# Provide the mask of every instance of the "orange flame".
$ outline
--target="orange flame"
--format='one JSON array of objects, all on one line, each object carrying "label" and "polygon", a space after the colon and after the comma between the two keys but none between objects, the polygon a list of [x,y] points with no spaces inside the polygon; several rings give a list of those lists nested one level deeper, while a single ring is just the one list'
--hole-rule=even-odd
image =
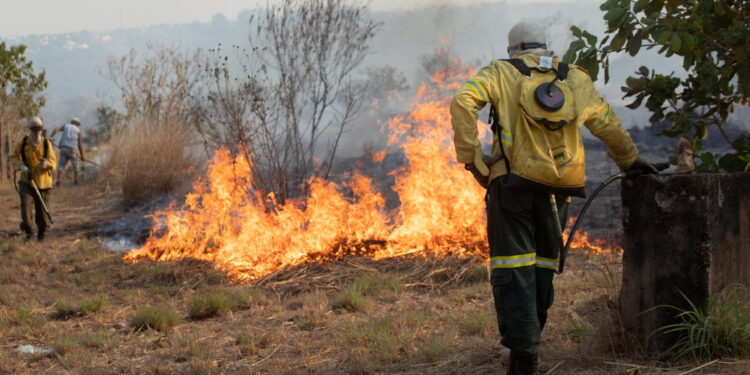
[{"label": "orange flame", "polygon": [[[590,239],[589,233],[579,229],[576,234],[570,246],[571,249],[586,249],[596,254],[609,253],[617,253],[622,252],[622,248],[614,241],[601,239]],[[563,235],[564,243],[567,242],[572,226],[576,219],[575,217],[571,217],[568,221],[565,231]]]},{"label": "orange flame", "polygon": [[[195,258],[214,262],[239,280],[250,280],[286,267],[347,252],[365,252],[377,259],[413,253],[468,254],[483,248],[485,240],[483,190],[455,160],[449,111],[451,91],[474,72],[469,67],[457,66],[451,70],[452,75],[437,73],[431,83],[420,87],[413,102],[413,110],[407,115],[391,119],[386,126],[389,147],[401,148],[408,161],[406,165],[390,173],[395,177],[394,189],[401,201],[397,210],[386,211],[384,195],[374,189],[370,178],[354,171],[349,181],[339,185],[315,178],[310,181],[310,195],[304,200],[291,200],[280,206],[271,194],[266,196],[250,195],[241,187],[252,181],[251,166],[244,157],[232,157],[225,149],[216,152],[203,179],[196,182],[182,207],[171,207],[153,214],[155,225],[144,246],[127,254],[124,259],[131,261],[146,258],[161,261],[185,258]],[[385,152],[375,154],[375,162],[384,160]],[[343,190],[352,191],[352,196],[344,195]]]},{"label": "orange flame", "polygon": [[[252,185],[252,167],[244,156],[232,157],[227,150],[218,150],[210,162],[206,175],[197,182],[181,207],[172,207],[153,213],[154,229],[142,247],[128,253],[124,259],[130,261],[147,258],[159,261],[189,258],[211,261],[239,281],[255,279],[283,268],[307,262],[332,258],[348,253],[363,253],[378,259],[408,254],[469,255],[486,248],[484,191],[455,160],[449,110],[452,91],[475,72],[450,56],[450,69],[435,74],[430,84],[422,85],[417,91],[409,114],[389,120],[384,130],[388,136],[388,148],[399,148],[407,158],[407,164],[391,172],[395,179],[393,190],[398,194],[400,206],[387,212],[383,195],[374,189],[371,178],[354,171],[350,180],[340,185],[317,178],[310,180],[310,195],[304,200],[289,200],[281,206],[272,195],[249,194],[243,187]],[[374,162],[384,161],[386,150],[374,154]],[[489,134],[489,126],[481,125],[480,138]],[[350,197],[341,191],[352,191]]]}]

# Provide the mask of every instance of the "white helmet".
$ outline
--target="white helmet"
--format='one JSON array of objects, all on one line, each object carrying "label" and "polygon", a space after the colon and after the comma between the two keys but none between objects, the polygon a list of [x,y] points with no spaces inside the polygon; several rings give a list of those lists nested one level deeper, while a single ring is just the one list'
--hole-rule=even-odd
[{"label": "white helmet", "polygon": [[43,122],[41,118],[39,117],[33,117],[28,121],[27,126],[30,129],[36,127],[43,127]]},{"label": "white helmet", "polygon": [[71,120],[71,124],[80,125],[80,119],[77,117],[75,117]]},{"label": "white helmet", "polygon": [[520,22],[511,29],[508,35],[508,52],[511,57],[527,53],[532,53],[541,55],[548,54],[547,49],[547,41],[544,29],[539,24],[530,22]]}]

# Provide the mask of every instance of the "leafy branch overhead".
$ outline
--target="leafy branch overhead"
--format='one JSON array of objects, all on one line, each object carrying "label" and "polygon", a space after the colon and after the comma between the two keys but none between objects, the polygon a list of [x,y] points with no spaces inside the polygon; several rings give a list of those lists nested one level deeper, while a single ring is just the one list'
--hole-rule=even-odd
[{"label": "leafy branch overhead", "polygon": [[644,66],[627,79],[623,88],[624,97],[634,99],[627,108],[634,109],[644,106],[652,113],[651,122],[666,120],[672,122],[672,127],[661,134],[672,137],[686,136],[692,139],[693,147],[697,152],[701,147],[701,143],[708,135],[708,126],[716,126],[734,151],[721,156],[708,153],[699,154],[702,171],[738,171],[750,169],[750,138],[747,134],[731,140],[723,129],[730,115],[738,105],[747,105],[750,94],[750,40],[747,36],[750,29],[750,2],[702,0],[681,1],[669,0],[607,0],[600,6],[607,26],[603,39],[575,26],[570,29],[577,39],[572,41],[563,61],[577,64],[588,70],[595,81],[603,70],[605,83],[609,81],[609,63],[611,54],[626,53],[635,57],[644,50],[654,49],[664,57],[682,60],[683,73],[678,75],[658,73]]},{"label": "leafy branch overhead", "polygon": [[36,74],[31,62],[25,57],[26,45],[9,46],[4,42],[0,42],[0,103],[4,108],[13,108],[17,111],[16,115],[22,117],[30,117],[38,114],[45,101],[40,94],[47,86],[44,70]]}]

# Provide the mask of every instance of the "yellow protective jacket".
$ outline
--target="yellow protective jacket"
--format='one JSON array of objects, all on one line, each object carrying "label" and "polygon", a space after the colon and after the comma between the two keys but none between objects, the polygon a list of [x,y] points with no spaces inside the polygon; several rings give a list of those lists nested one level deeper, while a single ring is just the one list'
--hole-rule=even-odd
[{"label": "yellow protective jacket", "polygon": [[[30,136],[26,136],[17,143],[11,156],[11,161],[13,164],[14,169],[19,169],[24,163],[24,156],[26,161],[26,165],[31,172],[34,181],[38,189],[48,189],[53,187],[53,172],[57,165],[57,159],[51,142],[45,138],[35,146],[31,143]],[[47,147],[46,164],[46,168],[41,169],[41,162],[44,158],[45,152],[44,147]],[[28,181],[27,177],[23,176],[20,180]]]},{"label": "yellow protective jacket", "polygon": [[[522,87],[527,77],[507,61],[497,60],[483,68],[472,78],[456,91],[451,106],[452,124],[454,132],[454,141],[458,162],[466,164],[474,163],[482,174],[489,175],[490,181],[508,173],[503,157],[507,156],[512,174],[521,172],[531,175],[531,180],[540,182],[545,186],[582,189],[585,184],[585,158],[580,128],[583,124],[608,147],[610,157],[621,167],[629,167],[638,156],[638,151],[629,134],[622,126],[619,119],[606,101],[598,94],[588,73],[580,67],[571,64],[566,78],[559,86],[564,87],[566,102],[565,112],[569,115],[569,122],[562,131],[553,132],[539,129],[528,129],[529,112],[522,107],[521,96],[528,96]],[[494,162],[490,167],[485,165],[478,135],[477,122],[479,111],[489,102],[497,110],[497,131],[493,138],[492,155]],[[528,54],[517,57],[529,68],[539,68],[540,56]],[[552,61],[552,67],[559,68],[556,56]],[[556,136],[557,140],[546,139],[548,134]],[[555,159],[562,157],[564,162]]]}]

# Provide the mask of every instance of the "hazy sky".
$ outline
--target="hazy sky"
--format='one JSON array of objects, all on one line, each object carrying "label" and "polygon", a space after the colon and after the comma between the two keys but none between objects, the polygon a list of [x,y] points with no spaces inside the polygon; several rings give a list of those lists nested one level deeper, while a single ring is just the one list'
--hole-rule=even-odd
[{"label": "hazy sky", "polygon": [[[209,21],[214,14],[223,13],[228,19],[234,19],[242,10],[266,5],[266,0],[77,0],[0,0],[3,11],[0,15],[0,37],[20,36],[30,34],[49,34],[71,32],[85,30],[98,31],[163,24],[187,23],[197,21]],[[465,4],[498,1],[486,0],[370,0],[370,8],[377,11],[447,4]],[[533,3],[527,0],[505,0],[512,3]],[[567,0],[546,0],[562,2]]]}]

